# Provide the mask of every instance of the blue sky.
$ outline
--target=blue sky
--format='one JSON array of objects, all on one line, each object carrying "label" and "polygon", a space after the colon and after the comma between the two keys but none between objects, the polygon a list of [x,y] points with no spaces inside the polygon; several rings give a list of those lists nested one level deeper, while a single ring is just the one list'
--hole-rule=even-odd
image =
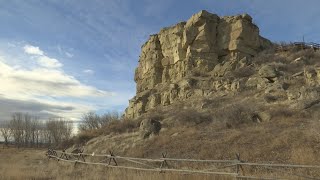
[{"label": "blue sky", "polygon": [[293,0],[244,0],[240,1],[232,0],[138,0],[17,0],[0,0],[0,116],[5,119],[9,117],[12,112],[27,112],[37,114],[44,117],[51,115],[62,116],[75,120],[79,119],[82,113],[93,110],[101,113],[114,110],[122,112],[128,104],[128,100],[135,95],[134,70],[137,65],[141,46],[148,38],[150,34],[157,33],[162,28],[188,19],[193,14],[203,9],[221,16],[246,13],[250,14],[260,29],[261,35],[273,41],[300,41],[304,35],[306,41],[319,42],[320,36],[318,32],[320,25],[317,21],[320,17],[320,1],[314,0],[303,1]]}]

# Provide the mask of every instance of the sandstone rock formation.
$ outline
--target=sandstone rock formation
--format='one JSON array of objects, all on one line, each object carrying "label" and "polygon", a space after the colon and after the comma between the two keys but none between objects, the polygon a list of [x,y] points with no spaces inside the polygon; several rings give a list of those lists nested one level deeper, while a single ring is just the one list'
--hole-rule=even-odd
[{"label": "sandstone rock formation", "polygon": [[[170,27],[164,28],[157,34],[151,35],[149,39],[142,47],[139,64],[135,72],[135,81],[137,84],[137,91],[136,96],[129,101],[129,106],[125,112],[125,116],[129,118],[135,118],[155,107],[169,105],[179,100],[184,100],[194,96],[204,96],[209,95],[218,90],[236,91],[246,83],[240,80],[228,82],[217,79],[214,77],[223,77],[231,71],[237,68],[249,65],[250,59],[263,49],[270,47],[272,43],[259,35],[259,28],[252,22],[252,18],[246,14],[234,16],[219,17],[206,11],[201,11],[194,15],[186,22],[182,22]],[[207,77],[203,79],[197,77],[196,75]],[[266,73],[273,73],[268,68]]]}]

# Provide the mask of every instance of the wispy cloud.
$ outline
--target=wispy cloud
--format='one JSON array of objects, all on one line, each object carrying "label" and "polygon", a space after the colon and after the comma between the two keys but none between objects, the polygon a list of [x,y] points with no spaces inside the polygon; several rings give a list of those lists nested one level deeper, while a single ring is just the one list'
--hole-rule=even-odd
[{"label": "wispy cloud", "polygon": [[94,71],[90,69],[85,69],[87,70],[83,70],[83,73],[91,75],[94,74]]},{"label": "wispy cloud", "polygon": [[74,55],[74,54],[67,52],[65,52],[65,54],[68,58],[72,58]]},{"label": "wispy cloud", "polygon": [[74,57],[74,54],[70,52],[68,51],[70,50],[67,50],[60,45],[56,45],[58,46],[54,47],[58,50],[59,54],[67,57],[70,58]]}]

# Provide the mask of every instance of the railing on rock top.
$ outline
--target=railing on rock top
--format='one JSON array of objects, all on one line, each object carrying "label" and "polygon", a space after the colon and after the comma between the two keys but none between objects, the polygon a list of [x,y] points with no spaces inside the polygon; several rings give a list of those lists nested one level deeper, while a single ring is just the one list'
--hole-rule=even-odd
[{"label": "railing on rock top", "polygon": [[283,51],[287,51],[294,48],[303,49],[308,49],[319,50],[320,48],[320,44],[311,42],[308,43],[304,42],[295,42],[291,43],[283,45],[279,45],[276,47],[276,51],[278,52]]}]

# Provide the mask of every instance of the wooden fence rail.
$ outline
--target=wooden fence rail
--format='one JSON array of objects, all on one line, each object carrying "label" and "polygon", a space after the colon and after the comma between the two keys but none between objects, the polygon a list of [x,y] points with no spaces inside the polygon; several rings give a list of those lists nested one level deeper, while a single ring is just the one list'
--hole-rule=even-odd
[{"label": "wooden fence rail", "polygon": [[[79,153],[74,153],[66,152],[65,150],[61,151],[54,150],[49,148],[45,155],[50,159],[55,159],[61,161],[72,163],[76,166],[76,164],[99,165],[105,166],[110,168],[114,168],[136,170],[142,171],[163,172],[193,173],[203,174],[220,175],[232,177],[236,179],[264,179],[268,180],[273,179],[280,179],[278,176],[277,178],[271,177],[262,177],[246,176],[244,170],[244,166],[263,167],[270,170],[279,171],[285,174],[305,179],[320,180],[320,177],[315,177],[307,176],[302,174],[290,173],[283,171],[278,168],[290,168],[294,169],[298,168],[309,169],[315,169],[320,173],[320,165],[308,165],[286,164],[257,163],[246,162],[240,159],[240,154],[236,154],[236,159],[232,160],[213,160],[193,159],[189,159],[167,158],[167,153],[162,153],[162,157],[157,159],[117,156],[111,151],[109,151],[109,154]],[[168,162],[184,162],[189,163],[193,162],[202,163],[209,163],[221,166],[218,166],[213,168],[201,170],[197,169],[187,169],[169,168]],[[103,159],[98,162],[94,162],[88,161],[84,158],[96,158],[103,157]],[[137,166],[125,166],[125,162],[133,163]],[[122,166],[118,164],[120,160],[124,161]],[[229,171],[217,171],[219,170],[229,168]],[[225,164],[222,167],[221,164]],[[139,165],[141,167],[136,167]]]}]

